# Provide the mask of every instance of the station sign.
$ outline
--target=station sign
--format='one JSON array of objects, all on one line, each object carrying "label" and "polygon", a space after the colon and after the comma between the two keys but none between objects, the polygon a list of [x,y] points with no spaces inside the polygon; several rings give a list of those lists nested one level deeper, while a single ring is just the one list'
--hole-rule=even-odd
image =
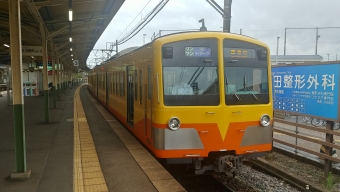
[{"label": "station sign", "polygon": [[273,97],[274,109],[289,113],[295,113],[301,115],[316,117],[327,120],[332,120],[336,121],[340,120],[339,115],[339,89],[340,83],[339,79],[340,63],[336,63],[325,63],[289,65],[282,65],[272,66]]},{"label": "station sign", "polygon": [[22,46],[22,56],[42,56],[42,46]]},{"label": "station sign", "polygon": [[75,60],[73,61],[74,65],[75,66],[79,66],[79,60]]}]

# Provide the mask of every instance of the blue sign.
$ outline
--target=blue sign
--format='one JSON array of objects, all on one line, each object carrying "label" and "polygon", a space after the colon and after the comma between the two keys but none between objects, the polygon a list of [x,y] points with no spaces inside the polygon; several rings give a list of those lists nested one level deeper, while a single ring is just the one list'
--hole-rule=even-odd
[{"label": "blue sign", "polygon": [[211,48],[209,47],[186,47],[185,50],[185,55],[191,57],[211,57]]},{"label": "blue sign", "polygon": [[274,109],[303,114],[307,116],[316,116],[321,118],[337,120],[339,116],[338,109],[339,80],[340,64],[313,64],[315,65],[285,66],[272,67],[273,96],[274,100]]}]

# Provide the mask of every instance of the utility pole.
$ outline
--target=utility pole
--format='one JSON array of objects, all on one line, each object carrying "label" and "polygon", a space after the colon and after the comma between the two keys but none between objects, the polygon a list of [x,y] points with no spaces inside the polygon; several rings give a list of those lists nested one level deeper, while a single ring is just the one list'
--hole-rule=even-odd
[{"label": "utility pole", "polygon": [[145,43],[145,36],[148,34],[143,34],[143,46]]},{"label": "utility pole", "polygon": [[231,8],[232,0],[224,0],[224,10],[227,14],[223,16],[223,31],[226,32],[230,33],[231,19]]},{"label": "utility pole", "polygon": [[318,35],[318,28],[316,28],[316,44],[315,55],[317,55],[317,52],[318,40],[320,37],[320,35]]},{"label": "utility pole", "polygon": [[277,44],[276,57],[276,65],[278,65],[278,54],[279,42],[279,38],[281,37],[277,37]]},{"label": "utility pole", "polygon": [[284,43],[284,55],[286,55],[286,39],[287,29],[289,28],[285,28],[285,32]]},{"label": "utility pole", "polygon": [[223,31],[226,32],[230,32],[231,20],[231,8],[232,0],[224,0],[224,9],[220,6],[213,0],[206,0],[214,9],[222,15],[223,19]]}]

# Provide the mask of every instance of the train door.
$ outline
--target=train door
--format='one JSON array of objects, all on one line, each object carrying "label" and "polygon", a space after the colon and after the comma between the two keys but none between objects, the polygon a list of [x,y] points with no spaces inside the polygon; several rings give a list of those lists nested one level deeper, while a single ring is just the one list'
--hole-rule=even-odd
[{"label": "train door", "polygon": [[106,99],[106,104],[108,107],[109,103],[109,78],[110,74],[106,71],[105,85],[106,89],[105,87],[106,92],[105,90],[106,95],[105,93],[106,97],[105,96]]},{"label": "train door", "polygon": [[133,80],[134,73],[133,66],[127,66],[127,102],[127,122],[132,128],[134,125],[134,83],[134,78]]},{"label": "train door", "polygon": [[151,134],[152,126],[152,87],[152,71],[151,64],[149,61],[148,65],[147,76],[147,84],[145,84],[145,127],[147,140],[150,144],[151,143],[152,133]]}]

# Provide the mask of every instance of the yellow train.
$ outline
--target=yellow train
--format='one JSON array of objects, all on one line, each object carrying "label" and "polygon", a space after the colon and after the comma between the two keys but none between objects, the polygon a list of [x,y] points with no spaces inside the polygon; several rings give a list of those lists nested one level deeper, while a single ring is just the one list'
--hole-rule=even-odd
[{"label": "yellow train", "polygon": [[166,159],[169,164],[194,163],[197,175],[207,170],[214,170],[220,172],[232,173],[242,165],[242,159],[261,156],[272,149],[272,117],[273,113],[270,58],[269,49],[265,44],[255,39],[235,34],[216,32],[187,32],[173,34],[157,38],[145,45],[131,50],[117,56],[94,68],[89,75],[89,91],[158,158]]}]

